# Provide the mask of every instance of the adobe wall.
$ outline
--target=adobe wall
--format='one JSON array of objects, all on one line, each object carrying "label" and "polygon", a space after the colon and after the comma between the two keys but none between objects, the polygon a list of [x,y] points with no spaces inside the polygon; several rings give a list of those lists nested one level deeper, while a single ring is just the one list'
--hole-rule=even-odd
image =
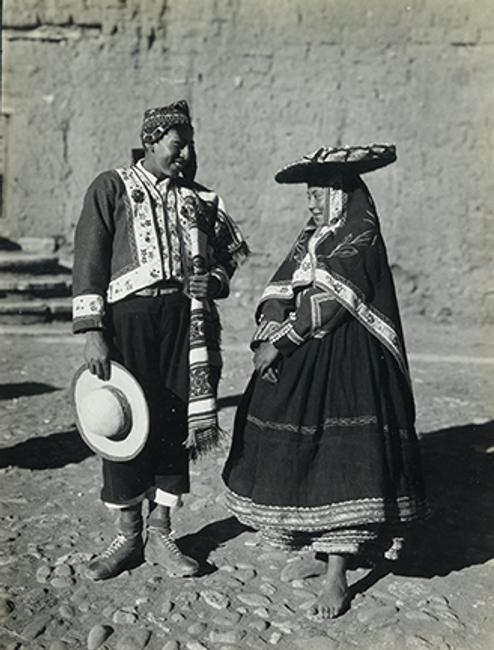
[{"label": "adobe wall", "polygon": [[395,142],[399,157],[397,164],[366,177],[376,200],[403,308],[428,315],[432,319],[463,323],[494,320],[494,284],[492,272],[494,176],[492,172],[494,33],[494,4],[486,0],[371,0],[7,0],[4,4],[4,84],[3,113],[7,113],[5,141],[7,147],[5,212],[0,227],[9,237],[52,235],[70,243],[85,187],[99,171],[128,162],[131,148],[137,145],[142,110],[184,97],[191,102],[200,164],[197,179],[221,193],[249,239],[255,254],[237,280],[237,300],[251,303],[290,244],[305,217],[305,187],[278,186],[272,179],[277,168],[322,144]]}]

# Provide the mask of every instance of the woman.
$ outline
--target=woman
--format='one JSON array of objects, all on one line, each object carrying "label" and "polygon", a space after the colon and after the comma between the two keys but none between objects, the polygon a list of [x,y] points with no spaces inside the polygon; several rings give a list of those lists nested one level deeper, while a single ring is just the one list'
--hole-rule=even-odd
[{"label": "woman", "polygon": [[327,573],[315,610],[320,617],[336,617],[346,609],[350,597],[345,573],[349,556],[378,551],[394,557],[401,544],[402,526],[423,517],[427,512],[414,419],[414,404],[394,286],[373,201],[359,174],[388,164],[396,159],[394,146],[372,145],[368,147],[322,148],[281,170],[275,177],[278,182],[307,182],[310,219],[263,294],[256,313],[257,329],[252,342],[255,370],[237,412],[231,451],[223,475],[227,488],[227,506],[240,521],[262,532],[264,539],[279,547],[311,550],[329,555]]}]

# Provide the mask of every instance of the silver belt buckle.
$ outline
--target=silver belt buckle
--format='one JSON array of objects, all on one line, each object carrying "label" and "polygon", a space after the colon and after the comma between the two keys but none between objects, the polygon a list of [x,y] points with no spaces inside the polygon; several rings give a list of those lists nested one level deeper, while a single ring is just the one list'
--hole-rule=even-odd
[{"label": "silver belt buckle", "polygon": [[181,288],[178,284],[177,286],[163,287],[150,287],[137,291],[135,295],[147,297],[158,297],[164,295],[170,295],[181,292]]},{"label": "silver belt buckle", "polygon": [[135,295],[143,297],[155,297],[159,295],[158,292],[159,290],[156,288],[145,288],[135,292]]},{"label": "silver belt buckle", "polygon": [[184,288],[182,284],[176,284],[176,285],[168,287],[164,287],[158,288],[159,294],[157,295],[171,295],[184,292],[183,291],[183,287]]}]

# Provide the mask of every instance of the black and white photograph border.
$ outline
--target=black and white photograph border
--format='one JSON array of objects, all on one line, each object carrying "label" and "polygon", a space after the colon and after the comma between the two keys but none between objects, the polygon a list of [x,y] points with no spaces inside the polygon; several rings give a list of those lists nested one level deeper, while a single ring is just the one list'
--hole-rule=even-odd
[{"label": "black and white photograph border", "polygon": [[[493,140],[494,4],[481,0],[4,0],[2,11],[2,96],[0,129],[0,650],[259,650],[489,650],[494,636],[494,431]],[[148,401],[144,462],[103,457],[98,435],[118,448],[140,417],[132,396],[111,378],[111,361],[123,365]],[[94,377],[93,394],[80,406],[72,382],[83,371]],[[380,540],[387,523],[393,545],[379,556],[354,550]],[[328,590],[334,558],[343,558],[344,584]],[[87,446],[79,409],[85,408],[95,445]],[[313,476],[299,480],[307,455]],[[292,470],[297,485],[282,483]]]}]

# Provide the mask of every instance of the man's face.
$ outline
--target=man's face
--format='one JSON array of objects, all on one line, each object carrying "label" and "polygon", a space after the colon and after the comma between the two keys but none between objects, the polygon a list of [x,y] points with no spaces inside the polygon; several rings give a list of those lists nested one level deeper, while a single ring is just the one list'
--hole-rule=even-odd
[{"label": "man's face", "polygon": [[192,140],[193,133],[191,128],[187,126],[178,126],[167,131],[163,137],[153,145],[150,152],[157,170],[166,176],[177,177],[183,169],[189,158],[189,146]]}]

